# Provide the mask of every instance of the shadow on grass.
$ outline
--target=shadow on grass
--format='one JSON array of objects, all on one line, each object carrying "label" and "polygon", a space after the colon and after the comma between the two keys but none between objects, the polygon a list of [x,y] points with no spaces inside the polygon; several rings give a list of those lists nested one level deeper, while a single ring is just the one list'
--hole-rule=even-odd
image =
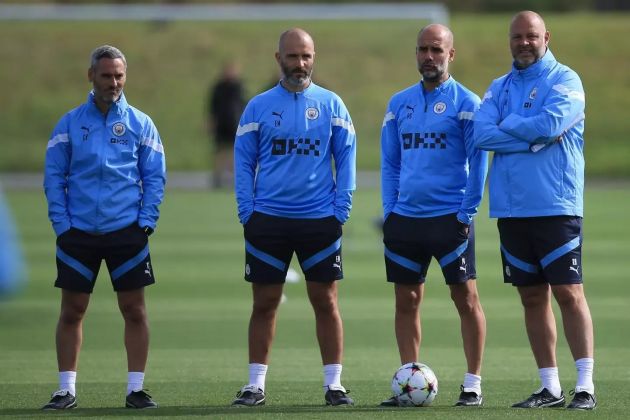
[{"label": "shadow on grass", "polygon": [[[374,406],[330,407],[319,405],[292,406],[282,405],[264,406],[251,408],[247,407],[213,406],[162,406],[157,409],[136,410],[123,408],[101,407],[77,408],[62,412],[44,411],[37,409],[0,409],[0,417],[5,416],[13,418],[29,418],[42,416],[95,417],[183,417],[234,415],[255,416],[302,415],[306,417],[313,417],[308,414],[326,417],[328,415],[349,415],[370,413],[376,415],[390,413],[400,413],[407,412],[411,408],[385,408]],[[428,408],[418,408],[428,414],[435,414],[449,412],[455,414],[452,407],[430,407]]]}]

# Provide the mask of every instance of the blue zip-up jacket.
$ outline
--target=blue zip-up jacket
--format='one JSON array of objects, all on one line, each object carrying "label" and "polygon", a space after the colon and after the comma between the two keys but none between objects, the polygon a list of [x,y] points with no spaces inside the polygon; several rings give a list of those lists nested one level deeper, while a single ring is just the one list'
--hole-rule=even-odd
[{"label": "blue zip-up jacket", "polygon": [[[343,224],[349,217],[356,176],[356,135],[350,116],[342,100],[334,93],[312,83],[304,91],[295,93],[288,91],[280,83],[271,89],[256,96],[246,106],[237,130],[235,144],[235,189],[239,220],[244,225],[254,211],[289,218],[320,218],[334,215]],[[333,158],[335,167],[333,173],[332,162]]]},{"label": "blue zip-up jacket", "polygon": [[572,70],[558,62],[548,49],[544,56],[537,62],[522,70],[517,69],[513,64],[511,72],[493,81],[483,99],[480,109],[476,115],[474,126],[476,147],[495,152],[489,178],[490,204],[490,217],[535,217],[561,215],[583,216],[584,161],[583,145],[585,97],[580,77]]},{"label": "blue zip-up jacket", "polygon": [[381,158],[382,196],[383,209],[385,219],[392,211],[410,217],[434,217],[456,212],[459,222],[470,224],[476,213],[482,197],[487,169],[488,153],[474,148],[473,140],[473,118],[480,102],[479,97],[450,77],[431,92],[424,91],[422,81],[394,95],[390,100],[382,126],[381,142],[382,154]]},{"label": "blue zip-up jacket", "polygon": [[91,233],[100,234],[117,230],[136,222],[141,226],[155,229],[159,214],[158,207],[163,199],[166,176],[164,150],[158,132],[150,117],[128,104],[123,94],[110,108],[106,116],[97,108],[91,91],[85,103],[64,115],[56,126],[48,143],[45,168],[44,187],[48,203],[48,211],[55,233],[59,235],[72,227]]}]

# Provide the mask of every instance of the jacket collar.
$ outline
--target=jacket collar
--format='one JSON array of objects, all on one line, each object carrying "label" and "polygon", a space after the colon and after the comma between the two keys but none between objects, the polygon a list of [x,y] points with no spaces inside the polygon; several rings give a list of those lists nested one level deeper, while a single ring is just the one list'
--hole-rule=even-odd
[{"label": "jacket collar", "polygon": [[[127,102],[125,97],[124,92],[121,92],[119,99],[111,105],[109,112],[112,112],[122,116],[129,106]],[[93,90],[89,92],[87,99],[88,106],[94,107],[95,110],[100,113],[100,111],[96,106],[94,99],[94,92]]]},{"label": "jacket collar", "polygon": [[433,91],[429,92],[424,89],[424,85],[422,79],[420,82],[420,87],[422,92],[433,94],[441,93],[453,85],[456,82],[450,73],[448,79],[443,82],[434,89]]},{"label": "jacket collar", "polygon": [[526,79],[535,78],[539,77],[542,73],[554,63],[557,61],[549,48],[548,47],[546,52],[541,59],[524,69],[518,69],[513,61],[512,68],[512,75],[522,77]]},{"label": "jacket collar", "polygon": [[308,95],[314,88],[316,86],[314,82],[311,80],[311,82],[308,86],[308,87],[301,91],[295,92],[290,91],[285,88],[282,84],[280,81],[276,86],[276,90],[277,89],[285,95],[297,96],[302,95]]}]

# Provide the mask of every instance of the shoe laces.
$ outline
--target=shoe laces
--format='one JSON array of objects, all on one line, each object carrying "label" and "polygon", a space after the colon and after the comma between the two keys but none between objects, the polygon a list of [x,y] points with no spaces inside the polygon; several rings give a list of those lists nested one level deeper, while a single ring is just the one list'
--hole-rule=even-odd
[{"label": "shoe laces", "polygon": [[592,394],[586,390],[581,389],[577,389],[573,390],[573,389],[569,391],[570,396],[574,396],[578,394],[585,394],[589,396],[590,397],[592,397]]},{"label": "shoe laces", "polygon": [[334,392],[340,392],[344,394],[346,394],[350,393],[350,391],[345,389],[342,385],[329,385],[326,387],[329,391]]},{"label": "shoe laces", "polygon": [[239,397],[243,395],[247,392],[250,392],[254,394],[260,393],[264,394],[264,392],[262,389],[255,385],[247,385],[237,392],[236,396]]},{"label": "shoe laces", "polygon": [[481,391],[477,392],[477,390],[473,388],[465,388],[464,385],[460,385],[460,391],[466,394],[474,394],[475,396],[479,396],[481,395]]},{"label": "shoe laces", "polygon": [[584,392],[588,393],[589,394],[595,394],[591,390],[585,387],[577,386],[572,390],[571,389],[570,394],[573,395],[577,393]]},{"label": "shoe laces", "polygon": [[148,394],[149,389],[143,389],[136,391],[132,391],[131,395],[132,394],[134,394],[149,397],[147,398],[152,398],[152,396]]},{"label": "shoe laces", "polygon": [[70,394],[71,394],[69,390],[64,389],[60,389],[52,393],[51,398],[60,397],[64,397]]}]

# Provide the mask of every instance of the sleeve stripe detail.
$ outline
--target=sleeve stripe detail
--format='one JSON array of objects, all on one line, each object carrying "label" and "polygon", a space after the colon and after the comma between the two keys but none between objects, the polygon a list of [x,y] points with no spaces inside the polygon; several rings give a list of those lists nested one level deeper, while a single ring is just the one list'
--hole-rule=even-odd
[{"label": "sleeve stripe detail", "polygon": [[579,100],[580,101],[585,102],[585,97],[584,92],[569,89],[567,86],[561,84],[557,84],[552,87],[553,90],[555,90],[560,93],[567,96],[571,99]]},{"label": "sleeve stripe detail", "polygon": [[345,119],[339,118],[332,118],[331,123],[334,126],[338,126],[345,129],[351,134],[355,135],[355,130],[353,125],[352,122],[344,120]]},{"label": "sleeve stripe detail", "polygon": [[164,153],[163,145],[156,140],[151,138],[143,138],[140,145],[148,147],[152,149],[158,153]]},{"label": "sleeve stripe detail", "polygon": [[474,112],[461,112],[459,113],[458,114],[458,119],[463,120],[473,120],[474,118]]},{"label": "sleeve stripe detail", "polygon": [[391,112],[387,112],[384,118],[382,126],[385,127],[386,123],[389,121],[394,119],[395,117],[393,113]]},{"label": "sleeve stripe detail", "polygon": [[69,142],[69,138],[67,133],[63,133],[57,135],[50,139],[48,143],[47,148],[51,148],[55,146],[59,143],[65,143]]},{"label": "sleeve stripe detail", "polygon": [[236,132],[236,136],[240,136],[253,131],[258,131],[259,129],[259,123],[253,122],[241,126],[240,124],[238,127]]}]

